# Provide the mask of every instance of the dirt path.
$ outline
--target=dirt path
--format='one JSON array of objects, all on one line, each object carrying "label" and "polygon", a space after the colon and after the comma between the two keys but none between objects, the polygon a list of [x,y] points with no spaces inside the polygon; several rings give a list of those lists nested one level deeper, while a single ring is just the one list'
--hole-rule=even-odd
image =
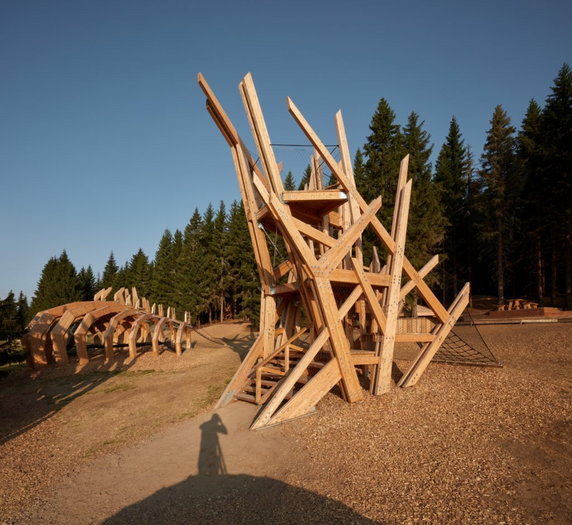
[{"label": "dirt path", "polygon": [[[42,458],[29,457],[19,465],[29,469],[29,463],[45,466],[41,487],[50,486],[51,497],[22,499],[31,505],[8,523],[402,523],[572,523],[572,325],[483,327],[482,334],[505,366],[501,369],[431,365],[417,386],[349,405],[334,395],[326,396],[315,415],[259,432],[247,431],[256,407],[236,403],[216,413],[207,413],[204,404],[198,416],[175,417],[191,399],[179,406],[171,398],[193,385],[193,395],[207,401],[209,385],[233,371],[239,356],[227,347],[203,352],[198,344],[185,373],[179,371],[182,383],[169,383],[167,370],[132,376],[140,394],[125,404],[119,398],[101,409],[82,431],[84,440],[88,429],[98,429],[98,420],[108,421],[103,409],[124,413],[132,402],[153,411],[151,416],[143,414],[132,430],[133,440],[102,446],[94,457],[85,457],[67,478],[50,461],[46,449],[62,462],[66,441],[75,434],[66,431],[61,416],[92,412],[104,398],[113,394],[115,377],[91,390],[110,388],[111,393],[83,394],[65,405],[59,413],[5,444],[0,450],[50,423],[58,432],[52,440],[34,442]],[[234,336],[227,334],[227,341],[245,350],[251,335],[244,331]],[[163,421],[149,430],[148,421]],[[137,393],[137,389],[124,389],[122,394]],[[153,392],[147,399],[143,384]],[[58,448],[48,448],[53,440]]]}]

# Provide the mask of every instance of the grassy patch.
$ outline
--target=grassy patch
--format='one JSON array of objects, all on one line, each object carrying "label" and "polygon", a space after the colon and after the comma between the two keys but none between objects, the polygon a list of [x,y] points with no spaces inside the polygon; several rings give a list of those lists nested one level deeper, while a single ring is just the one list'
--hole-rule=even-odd
[{"label": "grassy patch", "polygon": [[138,376],[152,374],[156,372],[156,370],[152,369],[148,369],[146,370],[134,370],[132,371],[130,370],[118,372],[118,374],[128,377],[134,376]]},{"label": "grassy patch", "polygon": [[132,390],[137,388],[136,386],[130,383],[117,383],[119,384],[112,385],[108,387],[101,390],[101,392],[108,394],[109,393],[116,392],[120,392]]}]

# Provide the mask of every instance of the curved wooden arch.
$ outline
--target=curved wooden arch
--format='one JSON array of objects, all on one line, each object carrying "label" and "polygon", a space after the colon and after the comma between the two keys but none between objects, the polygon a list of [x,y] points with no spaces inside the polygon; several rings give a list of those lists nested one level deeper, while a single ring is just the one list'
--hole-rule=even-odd
[{"label": "curved wooden arch", "polygon": [[181,322],[178,327],[175,342],[176,353],[178,356],[182,355],[182,340],[185,336],[186,350],[191,350],[191,328],[189,324],[185,322]]},{"label": "curved wooden arch", "polygon": [[30,363],[34,366],[44,366],[55,362],[50,332],[66,310],[80,304],[80,302],[76,302],[58,306],[37,313],[28,326],[28,331],[22,338],[22,343],[30,355]]},{"label": "curved wooden arch", "polygon": [[108,303],[103,306],[92,311],[86,314],[74,334],[74,338],[80,363],[82,364],[88,361],[89,359],[87,352],[87,335],[95,325],[111,315],[116,314],[124,309],[124,306],[117,303]]},{"label": "curved wooden arch", "polygon": [[[21,339],[26,352],[29,366],[47,365],[56,362],[64,364],[69,362],[67,347],[71,334],[75,344],[80,365],[85,365],[89,360],[87,349],[88,334],[93,334],[94,338],[99,338],[105,349],[105,361],[108,362],[114,359],[114,346],[119,340],[128,345],[130,358],[136,357],[137,341],[148,341],[152,346],[154,354],[157,355],[161,339],[173,341],[177,350],[177,355],[182,354],[182,339],[186,336],[187,348],[190,348],[190,329],[184,328],[185,323],[174,319],[175,311],[173,307],[168,309],[169,316],[161,316],[154,313],[147,299],[139,296],[135,287],[130,290],[122,288],[114,294],[115,301],[105,301],[112,288],[108,288],[95,293],[93,301],[78,301],[51,308],[37,313],[27,327],[27,331]],[[132,302],[143,307],[132,307]],[[162,304],[159,310],[163,311]]]},{"label": "curved wooden arch", "polygon": [[56,359],[57,361],[65,364],[69,362],[69,357],[67,351],[67,337],[69,328],[79,319],[88,313],[101,307],[106,302],[96,301],[85,302],[77,303],[73,306],[67,309],[52,329],[50,334]]},{"label": "curved wooden arch", "polygon": [[114,356],[113,345],[115,333],[119,323],[130,317],[134,318],[142,313],[131,308],[126,308],[124,304],[123,309],[111,319],[104,335],[104,341],[106,360],[112,360]]},{"label": "curved wooden arch", "polygon": [[130,331],[128,340],[129,348],[129,355],[130,359],[136,359],[136,347],[137,339],[140,330],[145,322],[150,320],[159,319],[155,315],[145,312],[136,319],[132,326]]},{"label": "curved wooden arch", "polygon": [[169,332],[171,341],[175,344],[175,339],[173,336],[173,328],[174,322],[171,318],[163,317],[156,323],[153,330],[152,339],[152,351],[155,356],[159,356],[159,340],[162,333],[164,336],[164,327],[166,323],[169,328]]}]

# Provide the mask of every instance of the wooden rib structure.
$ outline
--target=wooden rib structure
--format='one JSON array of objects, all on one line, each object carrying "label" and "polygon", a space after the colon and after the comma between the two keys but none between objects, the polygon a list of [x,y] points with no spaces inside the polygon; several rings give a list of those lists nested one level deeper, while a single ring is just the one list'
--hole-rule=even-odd
[{"label": "wooden rib structure", "polygon": [[[168,308],[168,316],[157,315],[155,305],[151,306],[145,298],[139,298],[135,287],[131,291],[122,288],[114,294],[114,301],[105,301],[112,289],[102,290],[95,295],[93,301],[75,302],[39,312],[30,323],[26,333],[22,339],[22,343],[29,356],[28,363],[34,367],[56,363],[69,363],[68,347],[75,344],[79,364],[84,365],[89,361],[88,340],[93,345],[105,348],[105,362],[111,362],[117,359],[118,355],[117,349],[127,346],[129,350],[129,359],[136,359],[138,346],[147,345],[151,347],[154,355],[159,355],[161,346],[170,343],[174,348],[177,355],[181,355],[185,346],[188,351],[191,345],[191,332],[190,317],[186,311],[182,322],[175,319],[175,309]],[[162,304],[159,310],[163,311]]]},{"label": "wooden rib structure", "polygon": [[[469,283],[464,287],[449,310],[442,305],[423,279],[439,261],[435,256],[418,272],[404,255],[412,182],[407,180],[408,156],[401,163],[393,221],[389,233],[376,216],[381,204],[381,197],[368,204],[357,191],[341,111],[334,118],[342,161],[337,162],[293,102],[288,98],[288,110],[314,148],[309,185],[305,191],[284,191],[281,175],[281,165],[277,163],[252,78],[249,73],[240,83],[239,88],[257,152],[257,160],[249,151],[203,76],[199,73],[198,82],[207,98],[206,108],[230,147],[237,175],[261,283],[260,334],[217,404],[222,407],[234,399],[250,401],[261,406],[251,428],[256,429],[308,414],[325,394],[337,385],[348,403],[363,399],[362,384],[366,383],[373,394],[382,394],[390,390],[394,348],[398,342],[417,342],[420,346],[419,355],[398,383],[404,387],[415,384],[469,301]],[[435,319],[431,332],[401,333],[398,318],[405,297],[414,290],[433,312]],[[362,235],[366,229],[372,230],[388,257],[383,269],[376,252],[369,268],[363,264]],[[267,239],[269,231],[282,237],[287,253],[287,259],[274,267]],[[334,186],[324,187],[320,170],[322,163],[327,166],[337,182]]]}]

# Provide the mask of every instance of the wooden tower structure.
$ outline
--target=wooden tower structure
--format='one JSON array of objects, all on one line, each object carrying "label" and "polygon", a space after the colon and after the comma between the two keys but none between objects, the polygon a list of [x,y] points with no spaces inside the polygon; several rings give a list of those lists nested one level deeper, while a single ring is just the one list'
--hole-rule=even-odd
[{"label": "wooden tower structure", "polygon": [[[420,270],[415,269],[404,254],[412,182],[407,180],[408,156],[401,161],[392,226],[389,232],[376,216],[381,204],[381,197],[367,204],[357,190],[341,112],[334,115],[341,161],[337,162],[291,99],[287,99],[287,109],[313,147],[312,173],[307,190],[285,191],[281,177],[281,165],[277,162],[251,75],[247,74],[238,85],[256,148],[258,160],[251,154],[203,76],[199,73],[198,82],[206,97],[206,108],[230,147],[237,175],[261,283],[260,334],[217,404],[223,406],[235,399],[250,401],[261,406],[251,428],[256,429],[308,414],[325,394],[338,384],[342,395],[349,402],[361,401],[364,394],[362,385],[368,385],[370,392],[378,396],[391,389],[394,348],[398,342],[414,342],[419,344],[419,355],[399,380],[397,386],[408,387],[416,383],[468,303],[470,286],[467,282],[449,309],[445,308],[423,279],[439,261],[436,255]],[[400,329],[399,314],[405,298],[414,288],[435,316],[429,331],[406,332]],[[375,250],[372,265],[364,266],[361,237],[367,228],[372,230],[388,257],[382,268]],[[288,256],[286,260],[274,267],[268,243],[268,231],[281,236]],[[324,187],[320,170],[322,162],[328,167],[337,182],[332,186]]]}]

